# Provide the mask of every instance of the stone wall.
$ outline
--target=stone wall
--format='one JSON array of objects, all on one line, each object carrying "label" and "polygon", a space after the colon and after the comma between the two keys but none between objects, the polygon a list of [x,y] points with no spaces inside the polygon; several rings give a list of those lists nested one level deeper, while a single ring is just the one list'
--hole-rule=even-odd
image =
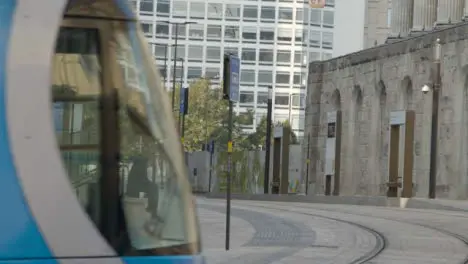
[{"label": "stone wall", "polygon": [[432,93],[424,95],[421,91],[422,85],[432,83],[434,51],[433,46],[438,37],[442,41],[442,65],[441,74],[442,90],[440,95],[439,116],[439,126],[436,193],[439,198],[467,199],[468,195],[468,100],[467,92],[468,56],[468,25],[463,25],[438,31],[429,34],[339,57],[328,61],[311,63],[309,70],[308,91],[302,163],[306,164],[307,136],[311,137],[309,147],[311,160],[309,168],[311,187],[318,193],[324,193],[324,165],[327,111],[342,110],[343,116],[341,159],[341,195],[385,195],[388,177],[389,127],[389,115],[392,110],[414,110],[416,114],[414,144],[414,164],[413,168],[414,196],[427,197],[428,189],[430,152]]}]

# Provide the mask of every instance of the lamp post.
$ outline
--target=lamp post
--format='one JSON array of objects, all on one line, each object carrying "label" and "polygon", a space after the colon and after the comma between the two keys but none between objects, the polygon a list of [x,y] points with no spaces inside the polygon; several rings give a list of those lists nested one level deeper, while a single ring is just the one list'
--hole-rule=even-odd
[{"label": "lamp post", "polygon": [[[437,148],[438,136],[438,122],[439,100],[439,96],[441,88],[441,46],[440,39],[436,39],[434,54],[434,59],[435,73],[432,88],[432,114],[431,133],[430,156],[429,188],[429,199],[434,199],[436,196],[436,187],[437,165],[437,156],[438,152]],[[426,86],[421,90],[425,93],[428,91],[427,86]]]},{"label": "lamp post", "polygon": [[173,59],[174,61],[173,77],[172,86],[172,101],[171,108],[172,106],[172,111],[175,111],[175,105],[174,107],[175,101],[175,96],[176,76],[176,71],[177,51],[178,35],[179,25],[197,24],[195,23],[197,22],[184,21],[186,22],[180,22],[162,21],[157,21],[159,22],[168,24],[173,25],[175,25],[175,41],[174,45],[175,47]]},{"label": "lamp post", "polygon": [[267,112],[266,136],[266,140],[265,144],[266,146],[265,155],[264,176],[264,194],[268,194],[269,192],[269,178],[270,158],[271,136],[272,114],[272,107],[273,87],[269,85],[268,90]]}]

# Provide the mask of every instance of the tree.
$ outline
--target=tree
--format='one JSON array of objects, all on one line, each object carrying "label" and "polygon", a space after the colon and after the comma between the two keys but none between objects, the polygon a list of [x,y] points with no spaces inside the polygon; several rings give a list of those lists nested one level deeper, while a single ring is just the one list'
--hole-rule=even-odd
[{"label": "tree", "polygon": [[[203,145],[211,140],[215,140],[219,148],[223,149],[227,147],[228,131],[228,101],[222,99],[222,87],[212,87],[210,79],[200,78],[191,83],[189,87],[188,113],[185,117],[184,147],[186,151],[197,151],[201,150]],[[245,137],[242,132],[241,125],[248,118],[253,118],[253,114],[249,111],[248,115],[233,116],[233,140],[235,149],[241,147]],[[180,88],[176,87],[175,101],[177,106],[174,112],[177,120],[179,116]],[[171,91],[168,96],[172,96]]]},{"label": "tree", "polygon": [[[249,149],[258,149],[259,146],[264,146],[266,142],[267,123],[267,119],[265,115],[258,124],[256,128],[256,132],[255,132],[251,134],[247,137],[245,145],[247,145]],[[290,144],[298,144],[298,142],[296,134],[290,129]],[[292,128],[291,127],[288,120],[287,120],[283,122],[277,122],[276,125],[280,125],[285,126]],[[274,125],[272,124],[270,128],[272,132],[272,140],[273,138],[273,133]]]}]

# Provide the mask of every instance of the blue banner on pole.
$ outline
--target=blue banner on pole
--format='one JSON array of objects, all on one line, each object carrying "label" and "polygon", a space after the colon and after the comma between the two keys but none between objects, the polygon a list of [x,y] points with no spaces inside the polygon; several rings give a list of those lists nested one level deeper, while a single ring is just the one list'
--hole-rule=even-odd
[{"label": "blue banner on pole", "polygon": [[185,103],[186,97],[185,95],[187,88],[181,88],[180,91],[180,107],[179,112],[180,114],[184,114],[185,112]]},{"label": "blue banner on pole", "polygon": [[240,83],[239,85],[240,62],[239,58],[235,56],[231,55],[230,54],[229,67],[230,71],[229,82],[229,99],[234,102],[238,102],[239,100],[239,89]]}]

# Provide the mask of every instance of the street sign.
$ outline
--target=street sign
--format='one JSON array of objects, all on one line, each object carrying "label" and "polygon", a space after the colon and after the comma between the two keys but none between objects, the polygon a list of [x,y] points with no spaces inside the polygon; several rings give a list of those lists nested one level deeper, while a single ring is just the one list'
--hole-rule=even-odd
[{"label": "street sign", "polygon": [[229,99],[234,102],[238,102],[239,100],[239,90],[240,82],[239,78],[240,68],[240,62],[239,58],[233,55],[229,55],[229,67],[230,71],[229,82]]}]

